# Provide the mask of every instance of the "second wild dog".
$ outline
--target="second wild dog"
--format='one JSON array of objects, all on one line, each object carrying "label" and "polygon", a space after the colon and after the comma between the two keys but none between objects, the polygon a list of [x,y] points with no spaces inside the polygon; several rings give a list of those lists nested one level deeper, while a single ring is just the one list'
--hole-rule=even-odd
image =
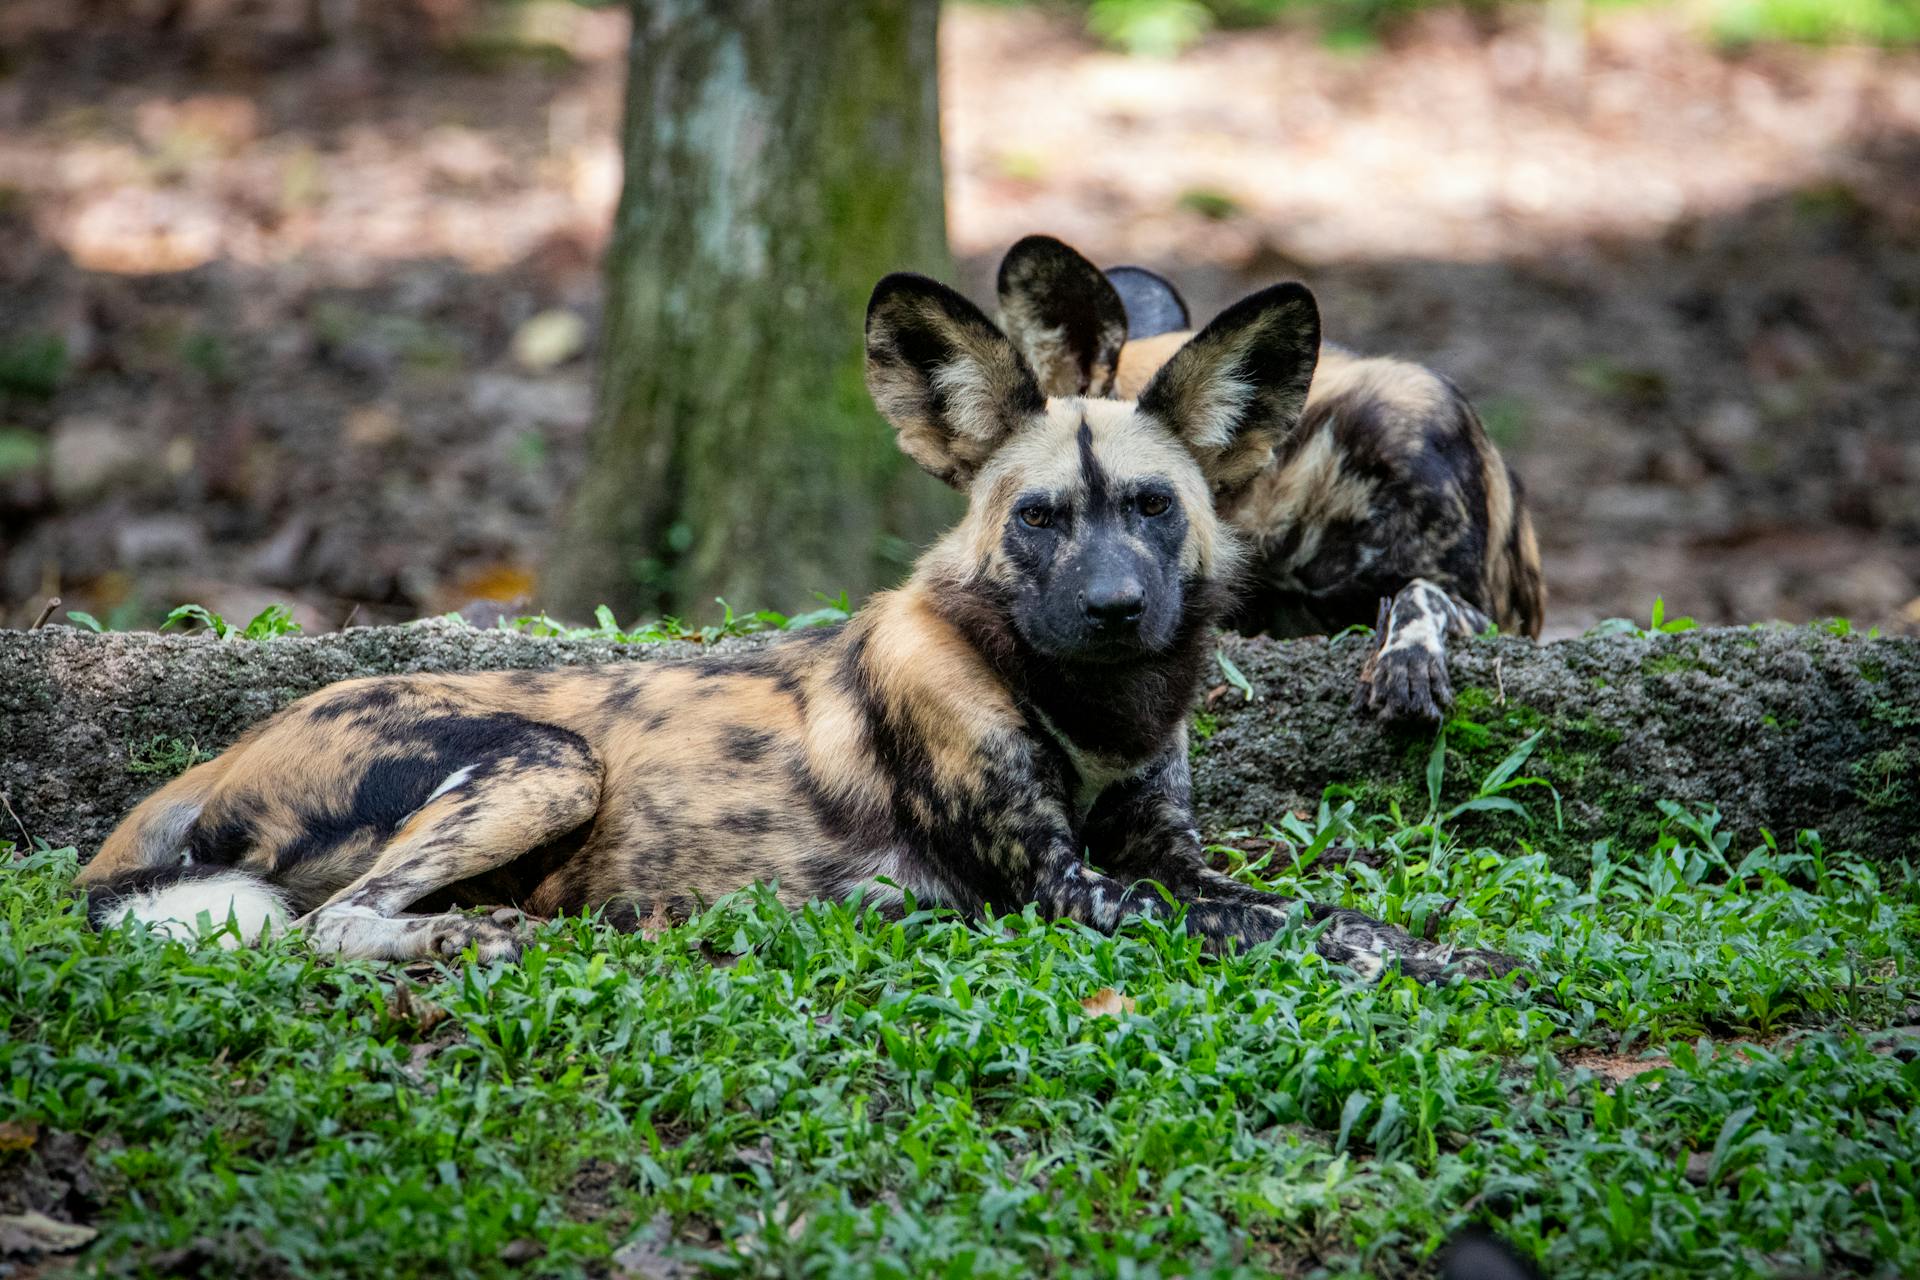
[{"label": "second wild dog", "polygon": [[[1337,631],[1355,624],[1375,626],[1376,646],[1361,675],[1354,705],[1392,719],[1438,721],[1454,701],[1445,658],[1447,639],[1478,633],[1490,624],[1537,639],[1543,620],[1545,595],[1537,542],[1518,479],[1501,458],[1470,404],[1450,382],[1418,364],[1359,354],[1324,345],[1298,430],[1279,436],[1270,462],[1222,502],[1221,512],[1250,541],[1254,560],[1247,591],[1226,620],[1235,629],[1284,637]],[[1104,271],[1056,238],[1031,235],[1008,251],[997,277],[1003,325],[1035,369],[1047,394],[1131,399],[1140,395],[1190,335],[1186,305],[1169,281],[1138,267]]]},{"label": "second wild dog", "polygon": [[1216,494],[1236,500],[1299,421],[1320,340],[1314,301],[1299,285],[1270,288],[1232,307],[1170,357],[1134,402],[1049,397],[1011,341],[959,294],[921,276],[891,275],[874,290],[866,323],[868,387],[904,451],[969,496],[965,518],[921,557],[909,581],[837,628],[798,634],[759,652],[672,664],[352,680],[295,702],[137,806],[80,875],[94,920],[192,921],[200,909],[254,923],[291,922],[320,950],[369,958],[516,954],[510,930],[449,908],[507,900],[540,914],[604,909],[629,920],[676,914],[755,882],[776,882],[781,900],[915,898],[969,912],[1026,906],[1102,930],[1184,909],[1186,926],[1216,949],[1269,939],[1299,914],[1319,924],[1318,951],[1370,975],[1395,961],[1421,979],[1506,972],[1508,958],[1424,941],[1351,910],[1293,903],[1217,874],[1204,861],[1190,801],[1186,728],[1239,542],[1216,514]]}]

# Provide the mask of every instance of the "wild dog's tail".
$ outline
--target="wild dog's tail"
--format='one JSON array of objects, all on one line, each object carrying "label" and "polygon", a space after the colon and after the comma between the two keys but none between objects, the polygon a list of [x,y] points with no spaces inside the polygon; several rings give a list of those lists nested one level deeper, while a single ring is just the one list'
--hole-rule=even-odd
[{"label": "wild dog's tail", "polygon": [[205,914],[216,929],[231,918],[237,926],[238,938],[232,930],[220,937],[223,947],[255,944],[270,927],[275,934],[284,932],[293,913],[287,897],[263,877],[239,868],[183,863],[122,873],[95,884],[88,892],[88,922],[96,929],[110,928],[129,918],[146,922],[167,935],[189,940],[199,935],[199,918]]},{"label": "wild dog's tail", "polygon": [[194,861],[194,829],[235,754],[231,752],[191,769],[142,801],[109,836],[96,856],[76,874],[75,886],[88,892],[88,920],[97,928],[110,927],[129,917],[149,922],[171,935],[191,939],[204,912],[217,927],[233,916],[241,935],[225,934],[223,946],[255,943],[270,924],[278,933],[294,915],[287,896],[261,876],[230,864],[231,850],[214,862]]},{"label": "wild dog's tail", "polygon": [[[232,751],[191,769],[142,800],[109,835],[94,858],[76,874],[75,886],[88,889],[133,872],[178,865],[192,860],[190,852],[195,825],[236,754]],[[229,862],[232,857],[221,857],[216,861]]]}]

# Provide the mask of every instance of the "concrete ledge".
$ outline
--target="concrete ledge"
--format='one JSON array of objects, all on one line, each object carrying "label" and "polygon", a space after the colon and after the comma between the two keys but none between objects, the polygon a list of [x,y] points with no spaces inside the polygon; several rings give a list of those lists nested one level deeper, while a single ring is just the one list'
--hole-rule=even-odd
[{"label": "concrete ledge", "polygon": [[[1459,647],[1453,669],[1461,704],[1450,730],[1444,801],[1464,800],[1518,741],[1545,730],[1525,773],[1546,777],[1561,795],[1561,822],[1544,788],[1516,791],[1530,818],[1495,812],[1462,818],[1461,833],[1505,849],[1524,839],[1576,867],[1597,838],[1630,848],[1653,833],[1662,800],[1719,808],[1741,851],[1759,830],[1819,829],[1828,849],[1850,848],[1884,864],[1920,857],[1920,640],[1836,637],[1811,629],[1718,629],[1649,638],[1617,636],[1532,645],[1518,640],[1475,640]],[[96,635],[62,627],[0,634],[0,789],[32,835],[88,853],[139,798],[179,767],[178,741],[214,754],[268,713],[330,682],[367,674],[668,660],[704,651],[693,644],[632,645],[534,638],[439,621],[251,643],[140,633]],[[1311,811],[1329,783],[1350,786],[1363,814],[1397,801],[1414,818],[1425,812],[1430,733],[1385,730],[1350,714],[1347,703],[1367,645],[1362,636],[1277,642],[1222,636],[1221,647],[1255,687],[1255,702],[1230,686],[1213,698],[1195,741],[1196,800],[1209,831],[1256,826],[1289,810]],[[729,651],[767,643],[758,636],[709,647]]]}]

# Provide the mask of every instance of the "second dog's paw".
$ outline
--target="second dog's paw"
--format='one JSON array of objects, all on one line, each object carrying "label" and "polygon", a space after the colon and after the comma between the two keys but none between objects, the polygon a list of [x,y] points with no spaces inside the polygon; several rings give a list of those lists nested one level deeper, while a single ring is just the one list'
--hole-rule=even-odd
[{"label": "second dog's paw", "polygon": [[1444,654],[1421,644],[1406,644],[1381,650],[1372,657],[1363,669],[1353,702],[1353,709],[1391,721],[1439,723],[1455,703]]}]

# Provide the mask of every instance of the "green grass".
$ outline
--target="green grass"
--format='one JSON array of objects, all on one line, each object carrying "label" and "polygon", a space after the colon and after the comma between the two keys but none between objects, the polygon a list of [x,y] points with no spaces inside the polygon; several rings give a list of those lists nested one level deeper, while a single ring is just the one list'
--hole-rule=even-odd
[{"label": "green grass", "polygon": [[719,623],[695,627],[672,615],[640,623],[630,629],[622,628],[609,606],[601,605],[595,611],[596,626],[574,627],[542,613],[500,620],[499,628],[539,637],[627,644],[641,644],[677,641],[712,643],[723,638],[778,631],[801,630],[845,622],[853,612],[846,591],[832,597],[816,592],[820,608],[792,616],[773,610],[761,610],[739,615],[725,599],[715,598],[723,613]]},{"label": "green grass", "polygon": [[[198,634],[213,636],[223,641],[233,640],[264,641],[291,634],[299,634],[303,628],[291,615],[291,606],[273,603],[244,624],[231,623],[223,616],[197,604],[183,604],[171,610],[158,629],[165,630],[176,625],[199,628]],[[66,616],[77,627],[96,633],[119,629],[83,611],[69,611]]]},{"label": "green grass", "polygon": [[[1541,8],[1542,0],[1045,0],[1053,8],[1084,11],[1088,32],[1105,43],[1133,54],[1164,57],[1180,53],[1217,27],[1248,27],[1280,22],[1300,24],[1319,31],[1330,48],[1366,50],[1421,11],[1434,9],[1519,15]],[[1920,4],[1913,0],[1588,0],[1583,17],[1596,17],[1614,8],[1663,7],[1681,9],[1706,36],[1735,48],[1756,43],[1871,44],[1900,47],[1920,43]],[[1001,3],[1037,3],[1041,0],[997,0]]]},{"label": "green grass", "polygon": [[162,779],[177,776],[193,766],[213,758],[213,753],[203,751],[196,741],[169,734],[157,734],[142,743],[127,742],[127,770],[134,775],[156,775]]},{"label": "green grass", "polygon": [[[1328,802],[1314,819],[1226,840],[1218,852],[1242,874],[1419,925],[1454,898],[1448,936],[1529,956],[1534,983],[1421,988],[1397,976],[1367,987],[1318,960],[1298,933],[1223,962],[1205,959],[1182,930],[1144,924],[1112,939],[1018,915],[981,928],[932,912],[891,923],[842,905],[787,913],[761,892],[742,893],[654,941],[573,919],[546,924],[522,964],[470,971],[324,963],[288,940],[251,952],[187,946],[130,928],[95,936],[64,892],[73,853],[38,851],[0,874],[0,1123],[38,1126],[36,1147],[0,1151],[0,1181],[78,1135],[101,1187],[100,1238],[78,1261],[105,1274],[582,1275],[667,1251],[718,1274],[834,1276],[1410,1274],[1458,1223],[1491,1219],[1558,1277],[1920,1273],[1920,1061],[1883,1051],[1872,1030],[1920,1018],[1920,890],[1909,867],[1878,874],[1811,837],[1736,852],[1710,816],[1663,811],[1655,843],[1566,879],[1535,854],[1460,847],[1442,824],[1398,824]],[[1661,1053],[1657,1069],[1618,1085],[1569,1063],[1570,1053]],[[1371,841],[1378,867],[1321,858],[1334,839]],[[1095,1018],[1081,1004],[1110,987],[1134,1000],[1132,1011]]]}]

